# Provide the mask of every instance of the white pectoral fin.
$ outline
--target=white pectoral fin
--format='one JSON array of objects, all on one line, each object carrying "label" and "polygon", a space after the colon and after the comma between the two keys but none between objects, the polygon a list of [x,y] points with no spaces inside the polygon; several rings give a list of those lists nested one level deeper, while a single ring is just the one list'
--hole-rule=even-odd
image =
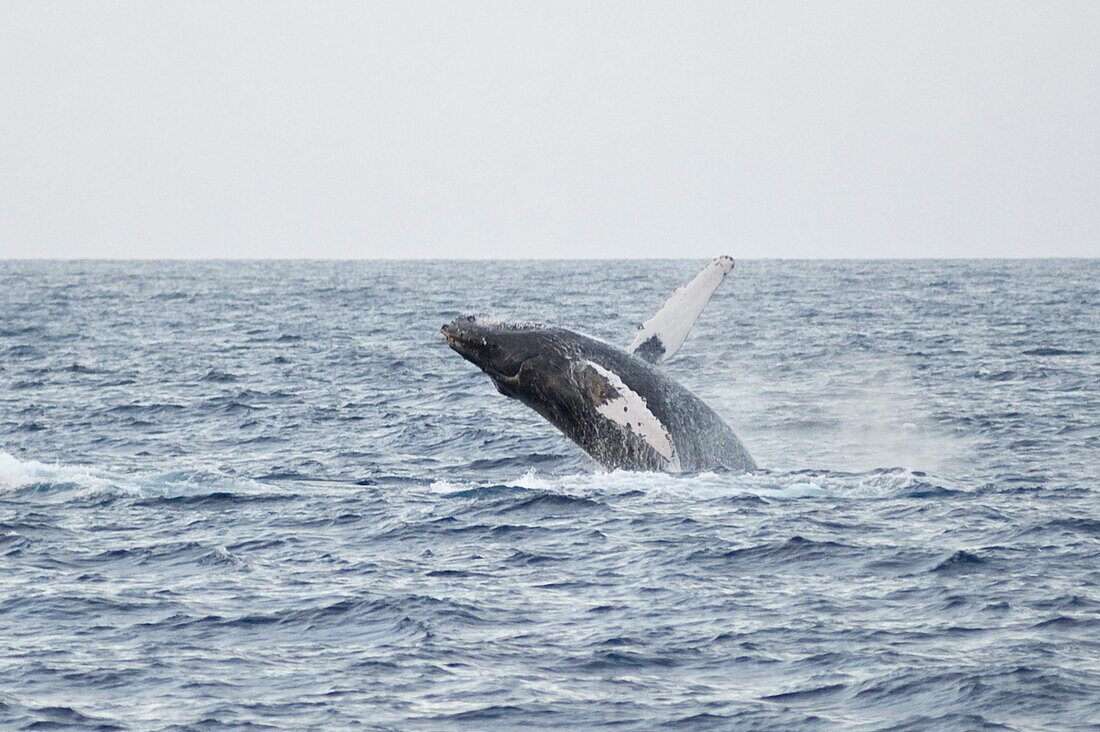
[{"label": "white pectoral fin", "polygon": [[687,337],[696,321],[717,288],[734,265],[734,260],[726,255],[712,261],[690,282],[676,290],[661,309],[641,326],[627,350],[631,353],[651,363],[658,363],[667,359],[677,352]]},{"label": "white pectoral fin", "polygon": [[644,398],[629,388],[617,374],[589,360],[586,365],[600,382],[592,391],[597,412],[640,438],[666,460],[670,469],[679,470],[679,464],[674,445],[667,429],[649,408]]}]

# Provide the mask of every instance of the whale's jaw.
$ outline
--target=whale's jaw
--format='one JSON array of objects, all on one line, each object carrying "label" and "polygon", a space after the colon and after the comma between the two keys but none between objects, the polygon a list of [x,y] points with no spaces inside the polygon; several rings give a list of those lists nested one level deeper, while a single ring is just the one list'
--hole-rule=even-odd
[{"label": "whale's jaw", "polygon": [[539,352],[533,348],[526,337],[537,326],[504,324],[479,321],[475,316],[461,316],[442,326],[441,331],[448,346],[486,373],[498,384],[516,382],[524,364]]}]

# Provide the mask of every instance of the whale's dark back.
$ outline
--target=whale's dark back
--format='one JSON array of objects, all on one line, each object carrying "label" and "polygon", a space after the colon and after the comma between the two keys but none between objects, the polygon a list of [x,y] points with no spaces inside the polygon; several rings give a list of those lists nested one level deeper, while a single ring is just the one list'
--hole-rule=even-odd
[{"label": "whale's dark back", "polygon": [[[660,369],[622,350],[599,340],[561,328],[547,328],[545,336],[575,362],[590,361],[619,376],[625,385],[644,399],[649,409],[666,428],[675,446],[681,471],[697,471],[721,467],[741,471],[755,470],[756,465],[739,438],[718,414],[688,389],[671,378]],[[597,444],[586,444],[571,432],[578,432],[578,426],[557,424],[560,428],[604,465],[629,469],[652,469],[652,457],[624,455],[617,459],[608,460],[608,446],[599,441],[604,435],[594,434],[588,438]],[[580,409],[582,413],[569,415],[569,420],[601,419]],[[538,405],[529,404],[542,414]],[[630,464],[640,459],[642,464]]]}]

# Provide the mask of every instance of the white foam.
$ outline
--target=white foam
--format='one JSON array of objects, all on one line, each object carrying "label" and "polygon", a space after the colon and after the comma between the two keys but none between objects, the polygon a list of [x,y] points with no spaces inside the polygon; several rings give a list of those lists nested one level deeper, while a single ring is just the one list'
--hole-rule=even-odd
[{"label": "white foam", "polygon": [[28,473],[26,465],[7,453],[0,452],[0,488],[9,488],[18,487],[25,484],[28,479]]},{"label": "white foam", "polygon": [[20,460],[5,452],[0,452],[0,492],[41,486],[46,495],[56,494],[72,497],[103,493],[166,497],[197,494],[218,490],[252,494],[276,492],[286,489],[250,479],[202,469],[175,471],[137,476],[124,475],[86,467],[49,464],[33,460]]},{"label": "white foam", "polygon": [[519,478],[506,484],[512,487],[516,487],[534,490],[544,490],[552,487],[551,481],[539,475],[536,469],[532,468],[528,468],[526,472]]},{"label": "white foam", "polygon": [[92,488],[101,488],[109,484],[108,481],[85,468],[68,466],[57,464],[50,465],[34,460],[22,461],[5,452],[0,452],[0,490],[11,490],[39,484],[71,484],[79,487]]},{"label": "white foam", "polygon": [[445,479],[440,479],[432,482],[429,486],[429,490],[435,493],[444,494],[444,495],[464,490],[470,487],[457,484]]},{"label": "white foam", "polygon": [[[752,496],[775,501],[827,499],[865,499],[884,498],[901,494],[923,483],[942,483],[933,477],[904,470],[876,471],[865,473],[789,473],[763,472],[743,474],[723,474],[711,472],[688,475],[653,472],[637,472],[621,470],[553,476],[544,475],[531,468],[515,479],[503,482],[505,486],[583,497],[595,497],[641,492],[645,501],[681,500],[686,503],[743,496]],[[452,493],[491,484],[474,482],[459,484],[440,479],[432,484],[432,490],[441,493]]]}]

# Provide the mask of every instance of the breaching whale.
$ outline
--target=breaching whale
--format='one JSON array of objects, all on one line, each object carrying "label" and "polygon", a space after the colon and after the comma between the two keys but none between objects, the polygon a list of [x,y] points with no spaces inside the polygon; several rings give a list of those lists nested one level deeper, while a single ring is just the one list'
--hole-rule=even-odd
[{"label": "breaching whale", "polygon": [[485,322],[470,316],[459,317],[441,328],[448,346],[483,370],[502,394],[517,399],[535,410],[606,468],[669,472],[710,470],[718,467],[741,471],[755,470],[755,463],[732,429],[707,405],[656,367],[680,348],[702,310],[733,265],[731,257],[720,257],[706,266],[691,282],[677,290],[661,309],[641,326],[627,351],[594,338],[561,328],[546,325]]}]

